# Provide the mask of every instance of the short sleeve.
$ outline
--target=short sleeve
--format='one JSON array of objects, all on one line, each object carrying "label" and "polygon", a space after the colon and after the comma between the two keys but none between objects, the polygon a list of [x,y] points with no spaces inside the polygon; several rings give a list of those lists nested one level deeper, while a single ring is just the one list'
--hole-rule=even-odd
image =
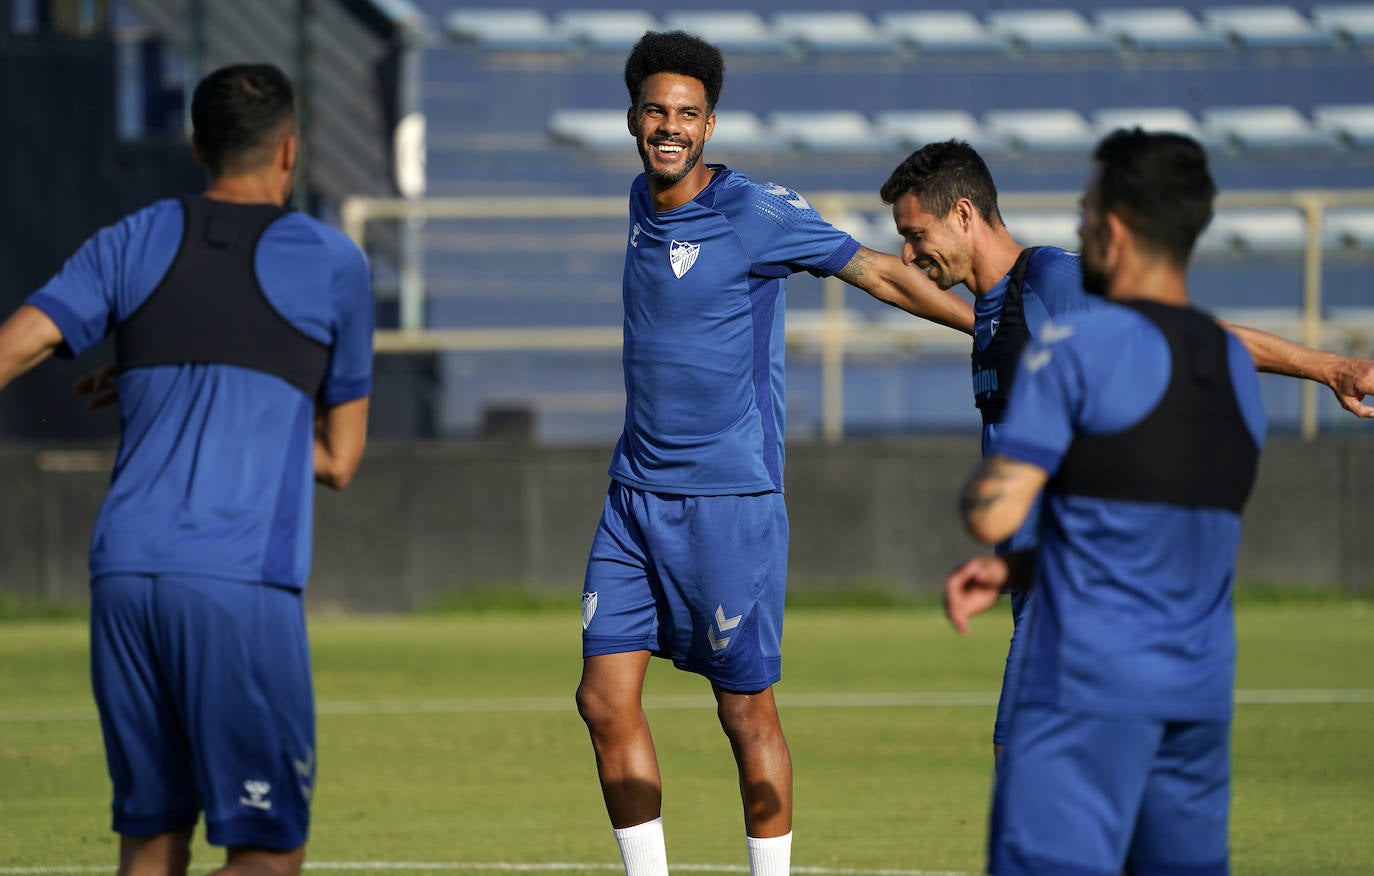
[{"label": "short sleeve", "polygon": [[320,395],[320,401],[327,405],[335,405],[369,396],[372,390],[373,331],[375,316],[370,269],[364,255],[350,242],[340,248],[340,257],[331,279],[334,310],[334,328],[329,368]]},{"label": "short sleeve", "polygon": [[842,269],[859,249],[859,243],[848,234],[825,221],[803,196],[784,186],[771,183],[753,187],[751,196],[741,202],[742,210],[730,217],[750,258],[753,273],[767,277],[784,277],[800,271],[808,271],[819,276],[829,276]]},{"label": "short sleeve", "polygon": [[113,328],[118,283],[121,273],[121,263],[127,232],[122,224],[103,229],[86,241],[54,277],[27,299],[26,303],[44,312],[58,327],[64,340],[63,346],[57,351],[60,356],[76,357],[103,339]]},{"label": "short sleeve", "polygon": [[1051,474],[1055,472],[1073,440],[1076,421],[1083,402],[1085,389],[1079,352],[1073,342],[1076,332],[1073,326],[1046,324],[1040,338],[1027,347],[1021,359],[1002,426],[989,449],[990,453],[1003,455],[1038,466]]}]

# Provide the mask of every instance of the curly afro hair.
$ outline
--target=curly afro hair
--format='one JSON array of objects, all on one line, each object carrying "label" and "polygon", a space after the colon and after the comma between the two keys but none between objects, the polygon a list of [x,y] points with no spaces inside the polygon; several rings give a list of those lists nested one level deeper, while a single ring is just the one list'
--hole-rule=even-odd
[{"label": "curly afro hair", "polygon": [[696,36],[682,31],[661,32],[649,31],[636,44],[627,58],[625,69],[625,80],[632,106],[638,104],[644,80],[657,73],[666,72],[695,78],[703,83],[707,95],[708,111],[714,111],[723,84],[724,64],[722,54],[718,48]]}]

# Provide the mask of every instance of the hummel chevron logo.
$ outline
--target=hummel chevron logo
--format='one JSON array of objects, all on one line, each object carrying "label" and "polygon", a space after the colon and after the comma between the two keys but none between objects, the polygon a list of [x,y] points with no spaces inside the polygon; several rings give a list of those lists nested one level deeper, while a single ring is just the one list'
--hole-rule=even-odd
[{"label": "hummel chevron logo", "polygon": [[708,625],[707,635],[713,651],[720,651],[729,645],[731,637],[718,635],[717,631],[721,633],[731,630],[738,626],[742,619],[742,614],[726,619],[722,605],[718,604],[715,613],[715,625]]},{"label": "hummel chevron logo", "polygon": [[799,194],[787,188],[777,184],[770,183],[765,189],[768,194],[785,198],[786,202],[798,209],[811,209],[811,205]]}]

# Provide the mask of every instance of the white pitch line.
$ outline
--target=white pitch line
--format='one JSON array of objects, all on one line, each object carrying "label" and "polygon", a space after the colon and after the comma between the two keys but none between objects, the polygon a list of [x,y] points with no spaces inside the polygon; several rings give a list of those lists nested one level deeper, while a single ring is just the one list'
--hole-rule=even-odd
[{"label": "white pitch line", "polygon": [[[571,696],[559,697],[344,701],[324,701],[317,704],[317,714],[321,716],[354,716],[542,712],[571,712],[574,708]],[[847,692],[778,694],[779,706],[790,709],[921,708],[944,707],[988,707],[996,704],[998,694],[991,692]],[[1374,704],[1374,689],[1242,689],[1234,693],[1237,705],[1319,705]],[[94,707],[73,706],[44,709],[0,709],[0,723],[40,723],[96,720]],[[715,707],[709,695],[662,695],[646,697],[644,705],[647,710],[695,710]]]},{"label": "white pitch line", "polygon": [[[358,862],[307,862],[303,865],[306,870],[349,872],[405,871],[454,872],[542,872],[589,871],[623,872],[623,866],[617,864],[557,862],[543,863],[491,862],[408,862],[386,861]],[[793,866],[790,872],[810,876],[972,876],[962,871],[940,871],[880,868],[870,869]],[[47,874],[71,874],[109,872],[110,865],[96,866],[0,867],[2,876],[43,876]],[[716,864],[676,864],[671,865],[674,871],[708,873],[748,873],[748,866]]]}]

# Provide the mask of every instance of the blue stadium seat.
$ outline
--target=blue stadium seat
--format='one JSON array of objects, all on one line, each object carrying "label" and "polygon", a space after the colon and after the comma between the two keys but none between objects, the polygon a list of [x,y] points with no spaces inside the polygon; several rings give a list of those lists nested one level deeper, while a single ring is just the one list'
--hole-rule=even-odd
[{"label": "blue stadium seat", "polygon": [[1010,40],[1013,46],[1030,52],[1097,51],[1115,51],[1116,45],[1112,39],[1096,31],[1080,13],[1071,9],[1052,9],[1036,10],[1010,9],[989,11],[986,16],[990,30]]},{"label": "blue stadium seat", "polygon": [[1333,35],[1344,43],[1358,47],[1374,45],[1374,4],[1341,4],[1317,5],[1312,8],[1312,18],[1317,27]]},{"label": "blue stadium seat", "polygon": [[1374,147],[1374,104],[1366,105],[1331,105],[1314,107],[1312,114],[1315,127],[1345,147],[1362,149]]},{"label": "blue stadium seat", "polygon": [[945,10],[892,12],[880,14],[877,18],[880,31],[894,37],[918,53],[1003,53],[1011,46],[1007,37],[990,31],[970,12]]},{"label": "blue stadium seat", "polygon": [[459,8],[444,18],[444,31],[454,39],[472,42],[485,49],[498,50],[562,50],[568,47],[569,41],[566,35],[554,27],[550,19],[541,10],[526,8]]},{"label": "blue stadium seat", "polygon": [[552,112],[548,122],[548,131],[555,140],[576,145],[592,151],[624,151],[628,154],[633,147],[633,139],[628,131],[626,110],[574,109],[565,109]]},{"label": "blue stadium seat", "polygon": [[894,148],[911,151],[931,142],[953,139],[966,141],[981,153],[987,154],[1005,151],[1008,145],[1005,138],[986,132],[971,114],[962,110],[913,110],[880,112],[874,118],[875,130],[879,138]]},{"label": "blue stadium seat", "polygon": [[671,13],[665,16],[664,25],[671,29],[679,29],[698,35],[717,46],[728,56],[733,53],[764,53],[773,54],[789,51],[789,42],[772,30],[760,15],[752,11],[731,10],[727,11],[688,11]]},{"label": "blue stadium seat", "polygon": [[1334,142],[1331,135],[1318,130],[1294,108],[1286,106],[1256,106],[1252,107],[1215,107],[1202,110],[1204,130],[1210,141],[1219,146],[1223,144],[1238,150],[1288,150],[1329,148]]},{"label": "blue stadium seat", "polygon": [[768,117],[768,127],[776,140],[784,142],[795,148],[813,152],[871,152],[881,150],[885,146],[875,134],[873,126],[863,114],[852,111],[797,110],[772,112]]},{"label": "blue stadium seat", "polygon": [[1004,138],[1017,148],[1031,153],[1048,152],[1087,152],[1096,140],[1091,125],[1078,113],[1070,109],[1038,109],[1034,110],[991,110],[983,114],[984,129],[993,136]]},{"label": "blue stadium seat", "polygon": [[1210,8],[1204,11],[1203,20],[1206,27],[1245,48],[1317,48],[1333,46],[1335,41],[1332,33],[1320,29],[1291,6],[1277,5],[1257,5],[1253,6],[1227,6]]},{"label": "blue stadium seat", "polygon": [[772,17],[774,30],[780,36],[792,42],[804,50],[819,54],[843,53],[864,54],[896,52],[899,47],[897,40],[880,32],[865,15],[855,12],[777,12]]},{"label": "blue stadium seat", "polygon": [[1098,32],[1117,40],[1127,47],[1141,51],[1170,50],[1214,50],[1227,48],[1228,43],[1225,37],[1202,27],[1198,20],[1188,11],[1179,7],[1162,7],[1158,8],[1117,8],[1099,10],[1095,15]]},{"label": "blue stadium seat", "polygon": [[558,13],[556,20],[558,28],[574,43],[596,51],[627,52],[647,31],[662,29],[654,16],[647,12],[636,10],[602,9],[568,9]]}]

